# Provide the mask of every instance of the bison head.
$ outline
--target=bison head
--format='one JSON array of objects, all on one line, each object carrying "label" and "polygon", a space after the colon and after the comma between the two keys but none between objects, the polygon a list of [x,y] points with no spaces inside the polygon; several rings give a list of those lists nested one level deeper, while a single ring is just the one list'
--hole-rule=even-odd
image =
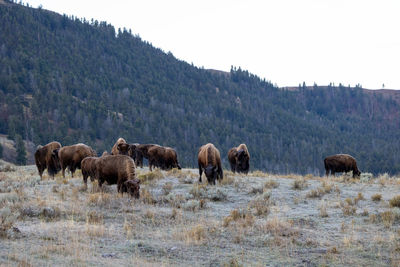
[{"label": "bison head", "polygon": [[121,191],[129,193],[131,196],[136,198],[137,200],[140,196],[140,180],[136,179],[131,179],[133,180],[128,180],[124,182],[123,186],[123,190]]},{"label": "bison head", "polygon": [[204,168],[204,172],[207,178],[209,184],[215,184],[215,182],[217,175],[217,168],[216,166],[208,165],[208,166]]},{"label": "bison head", "polygon": [[122,143],[118,144],[117,148],[119,152],[119,154],[124,155],[129,155],[130,147],[130,145],[126,143]]},{"label": "bison head", "polygon": [[355,170],[354,172],[353,170],[353,178],[358,177],[360,177],[361,172],[359,170]]},{"label": "bison head", "polygon": [[48,168],[49,173],[52,175],[56,174],[57,172],[61,170],[61,166],[58,153],[60,149],[58,148],[53,150],[51,155],[50,162]]}]

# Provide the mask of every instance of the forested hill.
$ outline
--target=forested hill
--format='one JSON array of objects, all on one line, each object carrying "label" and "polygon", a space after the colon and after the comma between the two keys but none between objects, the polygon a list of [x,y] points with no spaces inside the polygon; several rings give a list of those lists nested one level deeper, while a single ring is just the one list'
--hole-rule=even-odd
[{"label": "forested hill", "polygon": [[0,3],[0,132],[14,138],[17,134],[36,144],[43,144],[56,140],[65,145],[81,142],[91,145],[100,153],[104,150],[109,150],[118,137],[123,137],[130,143],[155,143],[175,147],[182,166],[195,167],[197,163],[197,150],[203,143],[212,142],[220,150],[224,165],[228,167],[226,153],[232,147],[246,142],[251,154],[251,168],[273,172],[318,173],[323,170],[323,157],[336,153],[349,153],[357,158],[361,171],[400,173],[400,105],[391,97],[378,92],[366,93],[362,88],[334,87],[300,87],[294,90],[280,88],[239,68],[234,68],[228,73],[205,70],[176,59],[171,53],[166,53],[125,30],[115,30],[113,26],[104,22],[82,20],[61,15],[41,9],[35,9],[8,2]]}]

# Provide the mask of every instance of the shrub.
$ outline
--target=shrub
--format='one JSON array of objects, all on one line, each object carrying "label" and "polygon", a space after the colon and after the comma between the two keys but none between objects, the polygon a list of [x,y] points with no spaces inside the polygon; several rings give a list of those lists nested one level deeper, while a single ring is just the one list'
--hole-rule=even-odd
[{"label": "shrub", "polygon": [[207,236],[207,232],[203,225],[199,224],[198,224],[185,232],[184,235],[187,242],[192,243],[190,242],[199,243],[205,240]]},{"label": "shrub", "polygon": [[271,180],[271,179],[264,183],[264,187],[263,185],[264,190],[266,189],[270,189],[279,187],[279,183],[275,180]]},{"label": "shrub", "polygon": [[142,184],[146,184],[155,180],[158,179],[164,178],[164,176],[160,170],[158,169],[153,170],[153,171],[138,175],[137,179],[138,178]]},{"label": "shrub", "polygon": [[371,201],[377,201],[375,202],[381,201],[382,197],[382,195],[377,193],[377,194],[372,195],[371,199],[373,200]]},{"label": "shrub", "polygon": [[389,201],[390,206],[393,207],[400,207],[400,195],[398,195],[394,197]]},{"label": "shrub", "polygon": [[308,184],[306,180],[305,181],[304,177],[300,177],[302,178],[296,178],[293,183],[292,188],[296,190],[302,190],[308,186]]}]

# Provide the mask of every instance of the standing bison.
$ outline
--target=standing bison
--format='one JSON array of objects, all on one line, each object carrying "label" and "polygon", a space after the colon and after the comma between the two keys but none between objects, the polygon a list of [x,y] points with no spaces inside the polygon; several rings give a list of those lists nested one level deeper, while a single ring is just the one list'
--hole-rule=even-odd
[{"label": "standing bison", "polygon": [[122,155],[109,155],[95,159],[95,177],[98,181],[100,188],[105,181],[109,184],[117,184],[118,192],[124,193],[125,192],[136,198],[139,198],[139,191],[140,187],[139,184],[139,180],[135,178],[135,164],[132,158],[128,156]]},{"label": "standing bison", "polygon": [[250,155],[248,151],[247,147],[245,144],[241,144],[237,147],[234,147],[229,150],[228,154],[228,158],[231,168],[232,172],[244,173],[247,174],[249,170],[249,165]]},{"label": "standing bison", "polygon": [[54,175],[61,169],[60,166],[59,161],[52,157],[53,151],[58,149],[61,148],[61,144],[58,142],[53,141],[48,144],[44,146],[39,146],[34,155],[37,168],[41,179],[42,179],[42,175],[45,169],[47,168],[48,174],[54,178]]},{"label": "standing bison", "polygon": [[201,178],[203,170],[207,178],[209,184],[215,184],[215,179],[222,180],[223,178],[223,172],[221,164],[220,154],[217,148],[213,144],[209,143],[199,148],[198,156],[199,178],[199,182],[203,182]]},{"label": "standing bison", "polygon": [[84,183],[87,184],[87,178],[90,177],[92,182],[94,181],[95,175],[96,167],[95,163],[98,158],[99,157],[85,157],[81,162],[81,169]]},{"label": "standing bison", "polygon": [[172,168],[176,168],[181,169],[177,159],[177,154],[175,150],[169,147],[164,147],[156,145],[151,147],[150,147],[147,154],[149,163],[149,168],[151,172],[153,166],[159,167],[164,170],[167,170]]},{"label": "standing bison", "polygon": [[143,158],[149,159],[148,153],[149,149],[155,146],[159,146],[155,144],[132,144],[131,146],[131,150],[134,154],[133,158],[135,159],[136,166],[140,166],[142,169],[143,165]]},{"label": "standing bison", "polygon": [[329,156],[324,159],[324,163],[326,172],[326,176],[328,176],[330,171],[333,176],[334,176],[336,172],[346,172],[353,171],[353,178],[357,176],[360,176],[361,172],[358,170],[357,165],[355,158],[347,154],[338,154],[336,155]]},{"label": "standing bison", "polygon": [[90,147],[84,144],[74,144],[76,145],[66,146],[54,151],[53,155],[60,163],[61,168],[64,179],[65,177],[65,169],[68,167],[71,172],[72,178],[76,169],[81,169],[81,161],[86,157],[95,157],[96,155],[95,151]]},{"label": "standing bison", "polygon": [[131,146],[124,140],[126,139],[120,138],[119,138],[112,148],[111,153],[111,155],[127,155],[131,156],[132,154],[131,150]]}]

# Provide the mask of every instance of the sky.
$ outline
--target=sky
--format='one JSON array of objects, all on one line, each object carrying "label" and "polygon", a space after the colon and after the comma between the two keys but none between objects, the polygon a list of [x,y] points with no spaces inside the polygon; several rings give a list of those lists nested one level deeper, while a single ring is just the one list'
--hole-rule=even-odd
[{"label": "sky", "polygon": [[364,88],[375,89],[400,89],[400,4],[398,0],[220,0],[189,1],[185,0],[115,0],[111,1],[93,0],[71,0],[67,1],[51,0],[29,0],[23,2],[37,8],[40,4],[43,8],[62,14],[72,15],[89,20],[93,18],[99,21],[106,21],[115,27],[131,29],[132,33],[180,59],[206,69],[229,71],[232,66],[240,67],[279,86],[296,86],[304,81],[308,85],[326,85],[330,83],[355,86],[360,83]]}]

